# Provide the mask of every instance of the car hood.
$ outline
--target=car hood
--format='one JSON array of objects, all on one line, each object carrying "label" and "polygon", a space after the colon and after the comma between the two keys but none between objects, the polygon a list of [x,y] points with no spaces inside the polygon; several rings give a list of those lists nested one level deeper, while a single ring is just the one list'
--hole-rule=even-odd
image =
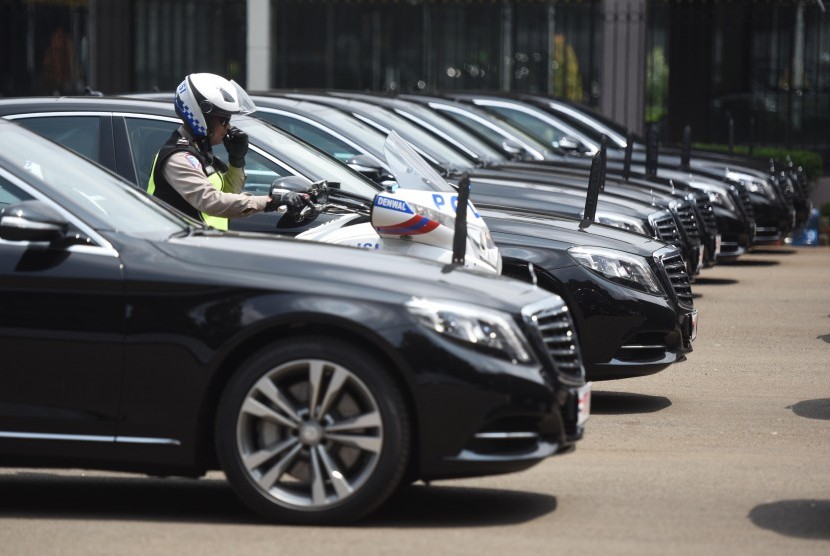
[{"label": "car hood", "polygon": [[371,300],[397,303],[415,296],[436,299],[451,299],[511,312],[550,295],[540,288],[509,278],[476,272],[420,259],[361,249],[272,236],[264,234],[230,233],[199,235],[151,243],[155,248],[188,267],[192,271],[210,275],[217,284],[250,288],[275,289],[290,283],[293,290],[332,295],[341,292],[353,298],[360,297]]},{"label": "car hood", "polygon": [[523,237],[528,246],[540,247],[563,251],[574,246],[591,246],[607,248],[651,258],[653,253],[667,246],[664,242],[617,228],[589,221],[585,226],[581,220],[555,217],[516,210],[487,208],[478,210],[486,221],[497,244],[501,247],[499,240],[507,235],[511,237],[510,242],[514,247],[522,242],[519,238]]}]

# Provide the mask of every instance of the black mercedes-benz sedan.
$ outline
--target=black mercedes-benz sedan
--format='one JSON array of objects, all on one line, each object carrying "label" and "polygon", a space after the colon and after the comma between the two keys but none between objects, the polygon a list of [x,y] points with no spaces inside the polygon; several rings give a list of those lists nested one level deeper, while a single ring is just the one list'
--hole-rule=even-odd
[{"label": "black mercedes-benz sedan", "polygon": [[[672,265],[673,281],[662,280],[664,258],[655,256],[665,243],[597,224],[572,234],[579,220],[558,219],[564,226],[540,226],[538,220],[516,219],[510,212],[489,210],[482,216],[492,232],[497,218],[501,229],[510,219],[512,256],[504,262],[504,273],[531,282],[528,264],[533,262],[540,276],[539,285],[568,300],[569,310],[579,335],[587,380],[617,379],[656,373],[685,358],[691,350],[696,332],[697,314],[688,289],[688,273]],[[0,114],[26,127],[62,143],[113,170],[138,187],[145,187],[154,152],[179,123],[171,104],[126,98],[0,99]],[[300,175],[310,179],[338,182],[340,191],[370,200],[380,187],[336,160],[351,161],[356,154],[368,154],[322,127],[290,127],[297,135],[319,146],[332,156],[327,156],[302,141],[252,117],[238,117],[233,121],[250,136],[251,148],[246,158],[247,189],[262,192],[277,176]],[[321,223],[326,213],[304,227],[280,227],[276,213],[261,213],[249,218],[231,220],[231,230],[296,233]],[[588,245],[610,250],[590,256],[570,254],[566,248]],[[570,275],[579,270],[583,280],[548,280],[544,275],[555,276],[566,266]],[[492,203],[482,194],[473,201],[478,208],[495,208],[499,198]],[[317,104],[326,113],[314,115],[334,120],[337,111]],[[366,127],[366,135],[384,142],[379,131]],[[271,116],[264,104],[253,116]],[[493,234],[497,246],[501,249],[501,234]],[[656,289],[644,289],[642,282],[656,284]],[[560,232],[570,239],[557,242]],[[221,158],[222,145],[214,147]],[[485,182],[475,186],[480,194]],[[613,233],[613,243],[605,237]]]},{"label": "black mercedes-benz sedan", "polygon": [[215,231],[183,216],[107,170],[15,124],[0,120],[0,402],[0,457],[4,466],[89,468],[193,476],[220,468],[246,504],[273,521],[332,524],[356,519],[376,509],[402,482],[512,472],[530,467],[549,456],[570,451],[581,436],[589,398],[573,323],[563,299],[528,283],[418,259],[263,234]]}]

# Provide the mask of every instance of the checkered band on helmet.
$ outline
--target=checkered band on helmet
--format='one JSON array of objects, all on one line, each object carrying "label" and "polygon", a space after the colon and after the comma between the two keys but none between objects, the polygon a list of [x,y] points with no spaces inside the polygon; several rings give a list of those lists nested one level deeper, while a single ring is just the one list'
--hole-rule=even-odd
[{"label": "checkered band on helmet", "polygon": [[191,133],[196,138],[207,137],[207,121],[192,90],[188,76],[177,88],[174,102],[174,106],[177,113]]}]

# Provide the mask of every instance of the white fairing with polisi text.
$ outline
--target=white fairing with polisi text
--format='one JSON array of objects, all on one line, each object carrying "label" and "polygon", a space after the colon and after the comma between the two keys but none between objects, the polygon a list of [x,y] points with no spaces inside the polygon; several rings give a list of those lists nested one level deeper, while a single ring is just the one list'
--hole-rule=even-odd
[{"label": "white fairing with polisi text", "polygon": [[[387,162],[395,177],[396,184],[377,194],[372,202],[370,222],[355,223],[366,217],[359,214],[348,214],[298,235],[297,238],[385,251],[451,264],[453,260],[453,248],[458,200],[458,191],[439,175],[409,144],[393,131],[387,138],[384,149]],[[502,266],[501,256],[490,235],[489,229],[470,201],[466,208],[466,247],[464,255],[464,267],[500,275]]]}]

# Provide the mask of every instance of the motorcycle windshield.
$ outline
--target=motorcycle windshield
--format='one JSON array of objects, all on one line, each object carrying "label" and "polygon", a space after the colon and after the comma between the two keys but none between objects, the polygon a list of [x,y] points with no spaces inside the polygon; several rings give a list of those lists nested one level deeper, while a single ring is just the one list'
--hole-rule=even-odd
[{"label": "motorcycle windshield", "polygon": [[446,192],[455,192],[454,188],[442,178],[438,172],[417,153],[411,146],[394,131],[390,131],[384,145],[384,153],[389,167],[396,179],[398,186],[402,188],[423,191]]}]

